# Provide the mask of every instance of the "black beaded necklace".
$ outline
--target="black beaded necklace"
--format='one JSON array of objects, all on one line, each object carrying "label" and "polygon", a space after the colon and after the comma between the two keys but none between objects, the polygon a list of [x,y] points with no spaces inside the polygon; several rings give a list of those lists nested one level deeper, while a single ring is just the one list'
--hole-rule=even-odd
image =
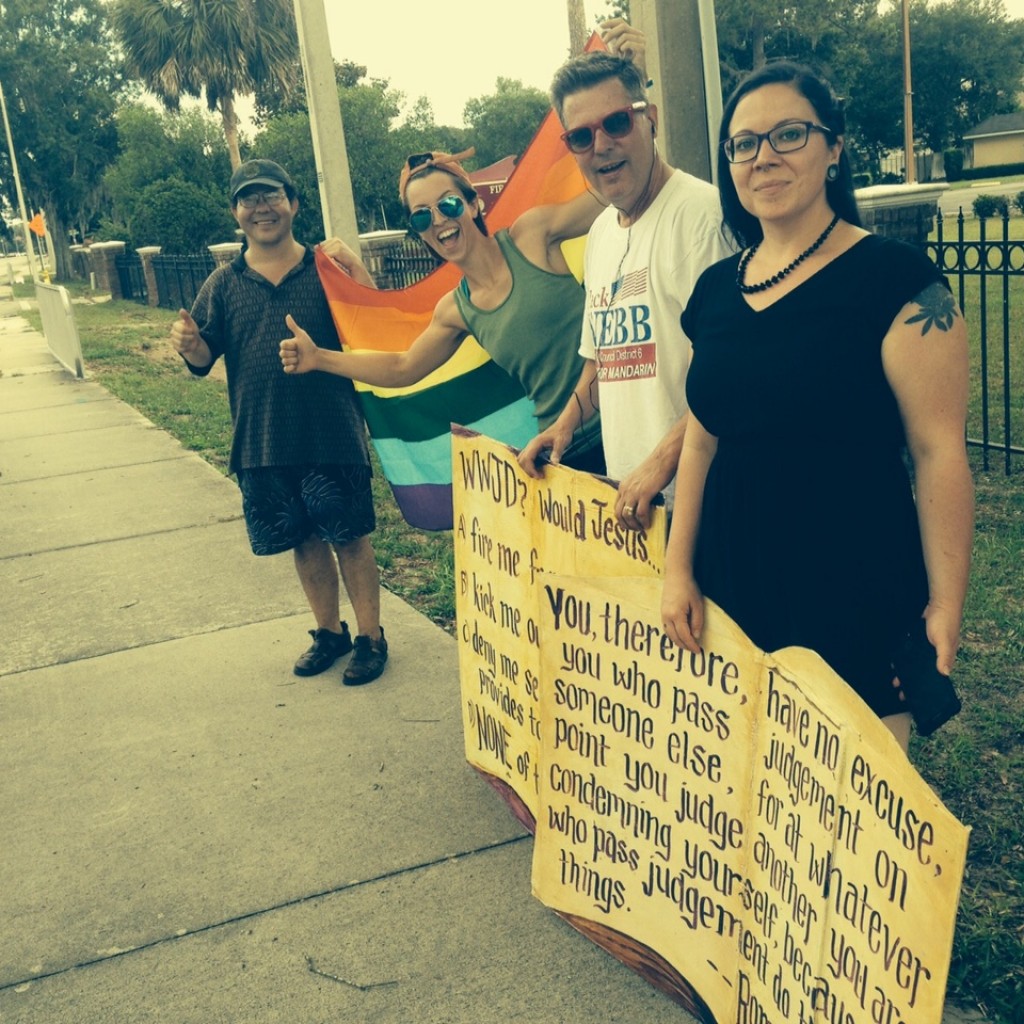
[{"label": "black beaded necklace", "polygon": [[780,282],[805,260],[824,244],[838,222],[840,218],[837,213],[816,241],[787,266],[767,280],[751,285],[745,284],[744,280],[748,264],[759,249],[760,241],[746,251],[740,259],[737,269],[736,283],[740,291],[745,295],[757,293],[766,290]]}]

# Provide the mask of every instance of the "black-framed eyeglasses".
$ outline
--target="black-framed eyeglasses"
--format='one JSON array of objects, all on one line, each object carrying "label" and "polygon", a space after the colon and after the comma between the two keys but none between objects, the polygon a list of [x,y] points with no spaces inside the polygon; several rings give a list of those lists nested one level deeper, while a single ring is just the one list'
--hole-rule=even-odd
[{"label": "black-framed eyeglasses", "polygon": [[287,193],[283,190],[279,189],[274,191],[264,192],[251,192],[238,197],[237,201],[239,205],[247,209],[253,209],[264,203],[272,207],[278,206],[287,200]]},{"label": "black-framed eyeglasses", "polygon": [[430,228],[433,218],[432,210],[436,209],[443,218],[456,219],[462,215],[465,210],[465,204],[462,198],[456,195],[449,195],[440,199],[434,207],[428,206],[419,208],[409,214],[409,222],[412,229],[421,235]]},{"label": "black-framed eyeglasses", "polygon": [[635,115],[646,111],[648,105],[646,101],[635,101],[630,106],[611,112],[600,120],[568,130],[560,136],[570,151],[577,154],[582,154],[593,148],[596,140],[596,133],[599,128],[607,136],[614,139],[622,138],[630,134],[634,126]]},{"label": "black-framed eyeglasses", "polygon": [[763,141],[767,140],[774,151],[780,154],[794,152],[806,147],[811,133],[818,132],[830,137],[834,136],[832,130],[809,121],[790,121],[777,126],[765,133],[741,132],[725,140],[721,144],[727,160],[734,164],[752,161],[757,157]]}]

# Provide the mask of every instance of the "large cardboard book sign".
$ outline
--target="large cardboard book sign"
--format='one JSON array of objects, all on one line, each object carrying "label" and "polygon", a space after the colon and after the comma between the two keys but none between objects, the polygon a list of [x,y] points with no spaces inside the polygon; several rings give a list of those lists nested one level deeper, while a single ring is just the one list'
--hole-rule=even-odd
[{"label": "large cardboard book sign", "polygon": [[[816,654],[796,647],[770,654],[756,648],[724,613],[709,602],[702,652],[696,656],[672,646],[661,629],[659,576],[665,548],[645,537],[646,559],[628,559],[639,571],[606,576],[607,550],[588,529],[609,485],[567,470],[548,471],[540,484],[522,474],[508,450],[480,438],[455,438],[455,464],[502,466],[502,486],[455,486],[460,661],[467,758],[502,789],[535,833],[532,884],[536,897],[707,1022],[746,1024],[811,1021],[838,1024],[940,1024],[968,833],[924,782],[880,721]],[[543,537],[554,527],[576,551],[573,556]]]},{"label": "large cardboard book sign", "polygon": [[[521,820],[532,830],[538,807],[540,776],[537,745],[540,739],[541,599],[550,599],[540,584],[544,573],[659,576],[664,560],[666,525],[664,508],[655,508],[652,529],[647,535],[620,529],[612,514],[617,489],[607,480],[549,465],[541,482],[523,473],[512,448],[461,427],[453,426],[453,485],[457,631],[467,760],[498,788]],[[560,622],[572,622],[580,628],[559,647],[559,656],[583,669],[594,654],[588,625],[577,622],[578,607],[572,601],[554,610]]]}]

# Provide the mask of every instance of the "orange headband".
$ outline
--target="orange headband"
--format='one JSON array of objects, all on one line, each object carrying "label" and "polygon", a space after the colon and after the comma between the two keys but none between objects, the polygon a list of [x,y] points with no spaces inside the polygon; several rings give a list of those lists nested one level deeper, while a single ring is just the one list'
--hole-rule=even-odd
[{"label": "orange headband", "polygon": [[471,147],[465,151],[453,155],[441,152],[433,152],[409,155],[400,173],[399,188],[400,199],[405,203],[405,195],[409,181],[415,176],[435,168],[447,172],[476,192],[475,188],[460,161],[475,155],[475,148]]}]

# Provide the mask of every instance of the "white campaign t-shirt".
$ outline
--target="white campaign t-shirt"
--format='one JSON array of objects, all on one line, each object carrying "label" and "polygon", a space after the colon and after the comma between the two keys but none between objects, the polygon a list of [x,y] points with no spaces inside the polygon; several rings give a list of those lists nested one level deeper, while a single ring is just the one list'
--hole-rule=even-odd
[{"label": "white campaign t-shirt", "polygon": [[[721,208],[716,187],[676,169],[652,204],[630,228],[618,225],[618,211],[611,206],[599,216],[589,231],[583,264],[587,297],[579,354],[596,361],[603,440],[608,476],[620,481],[638,466],[686,411],[685,382],[691,346],[680,325],[680,317],[698,277],[709,265],[733,253],[721,230]],[[665,490],[666,501],[671,508],[674,481]]]}]

